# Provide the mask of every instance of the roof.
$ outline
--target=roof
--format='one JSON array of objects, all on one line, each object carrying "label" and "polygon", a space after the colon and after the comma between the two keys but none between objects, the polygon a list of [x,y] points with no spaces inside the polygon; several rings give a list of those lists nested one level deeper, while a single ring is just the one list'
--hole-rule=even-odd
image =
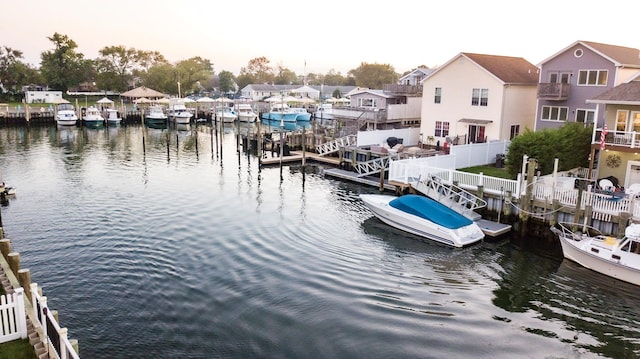
[{"label": "roof", "polygon": [[151,98],[166,97],[166,95],[158,91],[142,86],[141,86],[125,92],[121,94],[121,96],[126,97],[140,98],[145,97]]},{"label": "roof", "polygon": [[630,81],[632,82],[623,83],[608,90],[593,98],[586,101],[588,103],[613,104],[619,104],[640,105],[640,81]]},{"label": "roof", "polygon": [[392,98],[397,97],[386,93],[382,90],[368,89],[363,89],[360,91],[354,92],[350,94],[350,96],[354,96],[367,93],[373,95],[385,98]]},{"label": "roof", "polygon": [[470,53],[461,53],[461,55],[466,57],[492,74],[506,84],[538,84],[538,71],[537,67],[521,57],[515,57],[491,55]]},{"label": "roof", "polygon": [[577,45],[581,45],[591,50],[609,60],[617,66],[630,67],[636,67],[640,68],[640,50],[633,48],[608,44],[594,42],[588,41],[578,40],[555,54],[542,61],[538,66],[540,66],[560,54]]}]

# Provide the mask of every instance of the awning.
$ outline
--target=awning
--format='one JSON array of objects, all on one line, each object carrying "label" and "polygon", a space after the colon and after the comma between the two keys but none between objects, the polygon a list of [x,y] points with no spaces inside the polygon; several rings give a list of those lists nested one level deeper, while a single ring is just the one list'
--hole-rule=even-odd
[{"label": "awning", "polygon": [[458,121],[458,122],[462,122],[476,124],[480,124],[485,125],[493,122],[492,120],[474,119],[467,118],[463,118],[459,120]]}]

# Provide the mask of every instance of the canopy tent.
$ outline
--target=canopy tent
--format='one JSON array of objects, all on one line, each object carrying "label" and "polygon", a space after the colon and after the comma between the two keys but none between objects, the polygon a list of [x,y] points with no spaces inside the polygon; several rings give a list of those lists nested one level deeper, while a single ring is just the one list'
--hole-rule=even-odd
[{"label": "canopy tent", "polygon": [[158,91],[142,86],[125,92],[120,95],[124,97],[139,98],[144,98],[142,97],[151,98],[162,98],[166,97],[166,95]]},{"label": "canopy tent", "polygon": [[99,104],[114,104],[114,101],[111,100],[106,97],[103,97],[103,98],[97,101],[96,103]]},{"label": "canopy tent", "polygon": [[215,102],[215,100],[211,98],[207,97],[201,97],[196,100],[196,102],[201,103],[211,103]]},{"label": "canopy tent", "polygon": [[296,98],[296,102],[295,100],[294,102],[305,104],[316,103],[316,101],[308,97],[302,97],[300,98]]},{"label": "canopy tent", "polygon": [[232,100],[228,98],[224,97],[219,97],[215,99],[214,98],[214,102],[219,104],[222,103],[228,103],[232,102]]},{"label": "canopy tent", "polygon": [[298,102],[298,99],[294,97],[290,96],[274,96],[264,99],[265,102],[273,103],[276,102],[286,102],[284,103],[293,102]]},{"label": "canopy tent", "polygon": [[170,102],[171,101],[167,98],[162,98],[156,101],[156,102],[160,104],[169,104]]},{"label": "canopy tent", "polygon": [[139,98],[133,101],[133,103],[137,104],[152,103],[153,101],[145,97],[141,97],[143,98]]}]

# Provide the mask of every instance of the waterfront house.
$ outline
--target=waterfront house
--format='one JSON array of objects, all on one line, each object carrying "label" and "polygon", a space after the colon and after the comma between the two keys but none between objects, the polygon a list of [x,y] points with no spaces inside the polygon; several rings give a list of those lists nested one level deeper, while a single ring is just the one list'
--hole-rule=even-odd
[{"label": "waterfront house", "polygon": [[619,187],[624,187],[628,190],[634,184],[640,187],[640,72],[635,77],[608,90],[595,97],[585,100],[589,104],[595,106],[595,113],[604,118],[602,125],[594,126],[592,141],[591,158],[598,161],[590,168],[596,168],[598,172],[596,178],[602,178],[612,176],[618,180]]},{"label": "waterfront house", "polygon": [[602,125],[605,114],[602,110],[596,115],[596,103],[586,101],[629,80],[640,70],[640,53],[638,49],[586,41],[577,41],[544,60],[538,65],[540,69],[540,76],[537,93],[537,100],[535,130],[539,130],[547,128],[557,128],[568,122],[581,122],[587,125],[596,123]]},{"label": "waterfront house", "polygon": [[436,70],[422,67],[415,69],[404,75],[399,79],[398,84],[403,85],[417,86],[421,86],[424,79],[433,72]]},{"label": "waterfront house", "polygon": [[439,143],[445,146],[452,144],[479,143],[496,140],[510,140],[527,128],[532,128],[535,116],[536,88],[538,80],[537,68],[523,58],[469,53],[460,53],[425,78],[422,83],[421,129],[424,143]]}]

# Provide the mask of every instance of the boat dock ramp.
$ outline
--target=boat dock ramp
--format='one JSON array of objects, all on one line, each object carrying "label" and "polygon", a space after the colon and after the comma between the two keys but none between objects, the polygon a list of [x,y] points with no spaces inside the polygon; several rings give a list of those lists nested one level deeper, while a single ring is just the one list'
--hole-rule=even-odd
[{"label": "boat dock ramp", "polygon": [[434,178],[422,180],[418,179],[414,182],[409,184],[390,181],[380,175],[384,173],[381,168],[386,168],[384,161],[380,161],[377,171],[375,167],[368,163],[369,170],[364,174],[354,171],[337,168],[342,165],[343,159],[334,157],[326,156],[311,152],[291,151],[290,156],[275,156],[270,158],[262,159],[262,165],[277,165],[281,163],[312,161],[337,166],[334,168],[326,168],[322,171],[324,175],[362,184],[377,187],[398,193],[414,192],[420,192],[452,208],[476,222],[486,236],[498,237],[511,231],[512,225],[484,219],[475,211],[487,205],[483,199],[455,185],[446,185]]}]

